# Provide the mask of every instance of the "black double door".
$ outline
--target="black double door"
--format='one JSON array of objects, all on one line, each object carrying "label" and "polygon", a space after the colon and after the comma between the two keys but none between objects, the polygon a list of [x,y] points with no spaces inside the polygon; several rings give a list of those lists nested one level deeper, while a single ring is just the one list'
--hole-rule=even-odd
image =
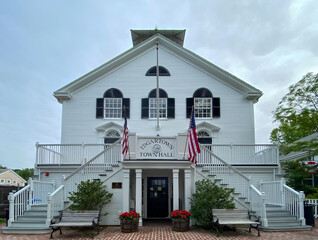
[{"label": "black double door", "polygon": [[147,217],[150,218],[165,218],[169,215],[168,208],[168,178],[166,177],[148,177],[147,182]]}]

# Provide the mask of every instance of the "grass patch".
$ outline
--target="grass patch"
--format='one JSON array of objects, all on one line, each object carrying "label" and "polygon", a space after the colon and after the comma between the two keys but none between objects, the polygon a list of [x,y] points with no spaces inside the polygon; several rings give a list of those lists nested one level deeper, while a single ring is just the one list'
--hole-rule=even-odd
[{"label": "grass patch", "polygon": [[0,218],[0,224],[5,223],[6,223],[6,219],[4,218]]}]

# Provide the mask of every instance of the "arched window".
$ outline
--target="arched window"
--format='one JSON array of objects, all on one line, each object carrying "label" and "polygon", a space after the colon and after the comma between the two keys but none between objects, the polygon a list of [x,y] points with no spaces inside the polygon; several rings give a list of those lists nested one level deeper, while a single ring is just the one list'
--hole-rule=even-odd
[{"label": "arched window", "polygon": [[104,143],[106,144],[110,144],[115,142],[120,139],[120,134],[115,130],[111,130],[107,132],[104,139]]},{"label": "arched window", "polygon": [[130,105],[130,99],[128,98],[123,98],[123,95],[121,91],[115,88],[110,88],[103,94],[103,98],[97,98],[96,107],[96,118],[118,119],[123,117],[123,111],[125,107],[125,109],[128,119],[130,115],[129,111]]},{"label": "arched window", "polygon": [[[163,89],[159,89],[159,118],[163,119],[170,118],[174,118],[175,116],[175,99],[173,98],[168,98],[168,94]],[[142,101],[142,116],[140,116],[144,119],[147,118],[152,119],[156,119],[157,117],[157,106],[156,89],[152,89],[148,95],[148,98],[143,98]]]},{"label": "arched window", "polygon": [[212,144],[212,138],[208,132],[204,130],[200,130],[197,134],[199,143],[204,144]]},{"label": "arched window", "polygon": [[192,98],[187,98],[187,117],[189,118],[191,114],[192,108],[193,106],[194,108],[194,114],[196,118],[215,118],[220,117],[220,98],[214,98],[211,91],[209,89],[205,88],[198,88],[194,93]]},{"label": "arched window", "polygon": [[[163,66],[159,66],[159,76],[170,76],[170,72],[164,67]],[[156,76],[156,72],[157,66],[155,66],[151,67],[146,73],[146,76]]]}]

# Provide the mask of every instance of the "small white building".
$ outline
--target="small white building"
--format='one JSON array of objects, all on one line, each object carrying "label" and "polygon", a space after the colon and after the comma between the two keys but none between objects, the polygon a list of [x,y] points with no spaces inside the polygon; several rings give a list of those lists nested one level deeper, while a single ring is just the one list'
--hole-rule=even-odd
[{"label": "small white building", "polygon": [[[281,193],[277,195],[277,191],[283,191],[284,182],[279,180],[280,169],[277,146],[268,144],[255,144],[254,105],[262,95],[261,91],[183,47],[185,30],[131,30],[133,47],[106,63],[54,92],[54,96],[62,106],[62,131],[60,144],[37,144],[37,151],[35,167],[36,182],[30,184],[52,183],[51,190],[37,195],[43,203],[49,202],[47,221],[60,210],[68,206],[67,198],[69,192],[76,191],[76,184],[83,180],[92,179],[100,179],[114,195],[111,202],[104,207],[103,211],[109,214],[101,220],[103,225],[119,225],[119,213],[134,209],[144,217],[139,221],[142,226],[143,219],[166,218],[172,210],[179,209],[191,210],[189,199],[194,191],[194,182],[206,178],[217,181],[221,186],[235,188],[236,207],[254,210],[262,219],[263,227],[270,227],[266,213],[266,204],[275,204],[289,211],[288,203],[282,203]],[[201,149],[196,166],[187,160],[186,141],[192,107],[193,107]],[[129,134],[129,152],[124,160],[121,152],[121,140],[124,122],[123,115],[124,108],[127,115]],[[301,205],[294,215],[298,225],[304,225]],[[9,227],[13,228],[17,216],[12,213]],[[51,202],[62,202],[58,207],[51,207]],[[294,193],[300,204],[302,195],[298,193]],[[57,196],[62,191],[63,202]],[[46,200],[47,193],[53,195]],[[157,92],[159,93],[157,110]]]},{"label": "small white building", "polygon": [[26,183],[26,181],[20,176],[12,170],[10,169],[0,169],[0,186],[8,186],[23,187]]}]

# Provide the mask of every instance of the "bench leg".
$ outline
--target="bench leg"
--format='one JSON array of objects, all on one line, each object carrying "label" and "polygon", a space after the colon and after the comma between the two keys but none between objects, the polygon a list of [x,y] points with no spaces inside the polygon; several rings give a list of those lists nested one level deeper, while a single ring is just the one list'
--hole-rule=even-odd
[{"label": "bench leg", "polygon": [[258,232],[258,237],[260,237],[259,225],[254,226],[251,224],[249,228],[249,233],[251,233],[251,228],[255,228]]},{"label": "bench leg", "polygon": [[55,228],[53,227],[52,227],[52,231],[50,237],[50,239],[53,239],[53,233],[58,230],[60,231],[60,236],[62,233],[62,231],[60,227]]},{"label": "bench leg", "polygon": [[219,224],[215,223],[212,223],[212,227],[216,230],[217,234],[217,237],[219,237]]}]

